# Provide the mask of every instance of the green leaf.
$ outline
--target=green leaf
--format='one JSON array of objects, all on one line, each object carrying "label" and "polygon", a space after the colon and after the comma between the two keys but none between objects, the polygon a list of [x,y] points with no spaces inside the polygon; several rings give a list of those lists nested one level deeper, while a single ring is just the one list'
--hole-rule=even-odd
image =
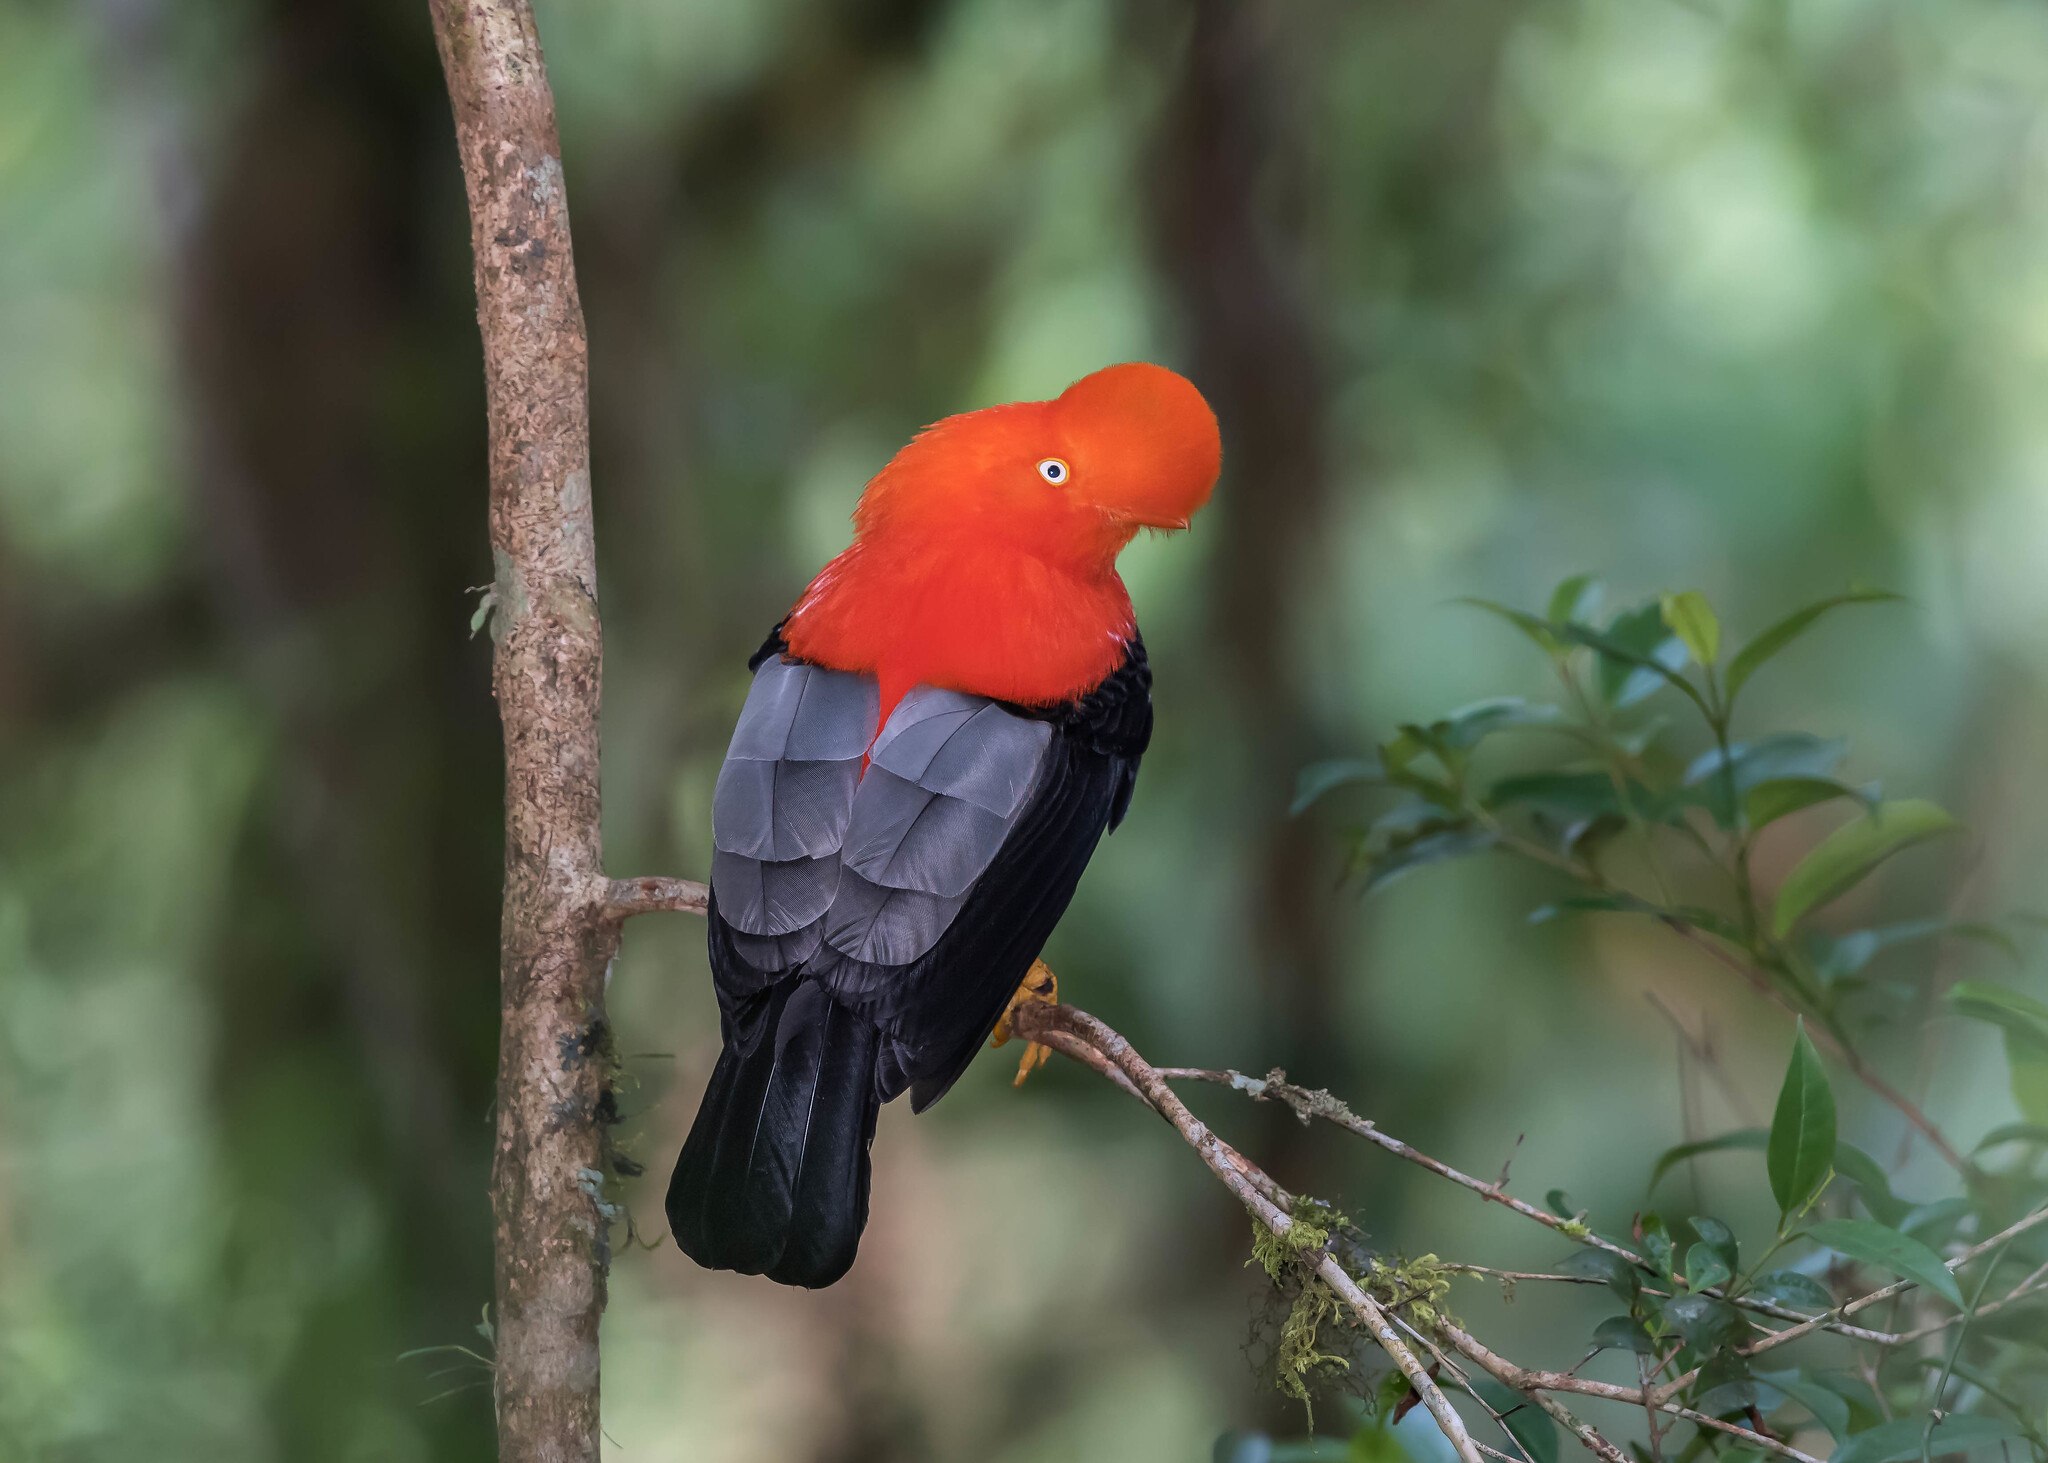
[{"label": "green leaf", "polygon": [[1558,654],[1563,648],[1551,625],[1535,616],[1488,599],[1476,597],[1461,597],[1454,602],[1482,610],[1499,618],[1514,626],[1545,651],[1552,654]]},{"label": "green leaf", "polygon": [[1384,780],[1379,765],[1357,758],[1340,758],[1317,762],[1302,769],[1297,778],[1295,794],[1289,810],[1290,815],[1299,815],[1329,793],[1341,787],[1364,783],[1378,784]]},{"label": "green leaf", "polygon": [[1786,878],[1778,892],[1773,918],[1773,934],[1783,938],[1803,915],[1846,892],[1890,856],[1915,843],[1955,830],[1961,825],[1937,805],[1926,800],[1901,800],[1883,803],[1863,817],[1836,830],[1808,853]]},{"label": "green leaf", "polygon": [[[1481,802],[1489,811],[1525,813],[1538,824],[1538,832],[1556,833],[1559,850],[1568,854],[1593,829],[1622,826],[1622,808],[1612,778],[1602,771],[1534,772],[1500,779],[1484,792]],[[1655,795],[1639,783],[1629,782],[1629,797],[1636,808],[1654,814]]]},{"label": "green leaf", "polygon": [[1575,1251],[1558,1265],[1560,1273],[1601,1280],[1611,1291],[1631,1302],[1640,1290],[1641,1276],[1637,1268],[1608,1251],[1587,1247]]},{"label": "green leaf", "polygon": [[1719,658],[1721,630],[1718,620],[1705,597],[1697,591],[1690,590],[1663,596],[1660,601],[1661,621],[1680,638],[1696,663],[1704,667],[1713,665]]},{"label": "green leaf", "polygon": [[1807,1206],[1830,1175],[1836,1144],[1836,1112],[1831,1090],[1816,1051],[1801,1022],[1796,1029],[1794,1045],[1773,1116],[1766,1156],[1770,1188],[1783,1216],[1798,1214]]},{"label": "green leaf", "polygon": [[1746,794],[1758,785],[1777,779],[1805,778],[1830,779],[1848,752],[1843,739],[1821,739],[1805,733],[1777,733],[1745,742],[1731,743],[1725,753],[1717,746],[1699,755],[1687,768],[1682,779],[1690,803],[1706,807],[1722,826],[1732,826]]},{"label": "green leaf", "polygon": [[2048,1054],[2038,1045],[2008,1029],[2004,1035],[2011,1091],[2017,1107],[2026,1119],[2035,1123],[2048,1123]]},{"label": "green leaf", "polygon": [[1713,1138],[1678,1144],[1664,1151],[1655,1162],[1649,1184],[1649,1189],[1654,1189],[1663,1176],[1679,1163],[1702,1154],[1733,1149],[1760,1150],[1766,1147],[1768,1136],[1764,1129],[1741,1129]]},{"label": "green leaf", "polygon": [[1493,832],[1477,827],[1453,827],[1429,833],[1368,856],[1365,865],[1369,872],[1363,887],[1368,892],[1381,888],[1423,866],[1464,856],[1492,847],[1497,840]]},{"label": "green leaf", "polygon": [[1961,1195],[1953,1195],[1924,1203],[1912,1205],[1894,1228],[1932,1247],[1952,1237],[1961,1224],[1974,1211],[1971,1199]]},{"label": "green leaf", "polygon": [[1724,701],[1731,707],[1746,682],[1762,664],[1781,651],[1830,609],[1847,604],[1900,600],[1901,596],[1883,591],[1863,589],[1853,590],[1818,601],[1793,612],[1764,630],[1735,655],[1728,668]]},{"label": "green leaf", "polygon": [[1601,583],[1593,575],[1581,573],[1561,581],[1552,594],[1547,609],[1547,617],[1553,626],[1572,621],[1589,622],[1597,610],[1603,591]]},{"label": "green leaf", "polygon": [[1708,1290],[1724,1285],[1732,1278],[1731,1269],[1721,1254],[1707,1244],[1695,1244],[1687,1251],[1685,1263],[1685,1280],[1688,1289],[1696,1292]]},{"label": "green leaf", "polygon": [[1739,1244],[1733,1232],[1724,1222],[1710,1216],[1694,1216],[1689,1222],[1700,1243],[1710,1247],[1732,1270],[1738,1267]]},{"label": "green leaf", "polygon": [[1872,1221],[1849,1219],[1828,1219],[1809,1226],[1804,1235],[1812,1241],[1856,1261],[1866,1263],[1901,1278],[1917,1282],[1960,1307],[1963,1301],[1954,1277],[1933,1250],[1909,1236]]},{"label": "green leaf", "polygon": [[1632,1316],[1623,1315],[1607,1318],[1594,1331],[1591,1341],[1592,1348],[1627,1350],[1643,1356],[1652,1356],[1656,1354],[1655,1344],[1640,1323]]},{"label": "green leaf", "polygon": [[1840,798],[1851,798],[1864,801],[1863,794],[1857,789],[1833,779],[1812,777],[1771,778],[1755,784],[1742,797],[1744,821],[1753,829],[1759,829],[1779,819],[1820,803]]},{"label": "green leaf", "polygon": [[2048,1049],[2048,1005],[2026,994],[1986,982],[1962,981],[1952,986],[1947,997],[1956,1014],[1994,1024]]},{"label": "green leaf", "polygon": [[1424,832],[1449,826],[1462,825],[1465,821],[1461,815],[1431,802],[1418,799],[1400,804],[1375,818],[1369,826],[1369,836],[1378,839],[1382,848],[1411,841]]},{"label": "green leaf", "polygon": [[1561,711],[1553,705],[1531,702],[1519,697],[1498,697],[1477,702],[1454,711],[1439,724],[1441,740],[1452,749],[1467,750],[1494,732],[1510,728],[1555,724],[1563,717]]},{"label": "green leaf", "polygon": [[1833,1452],[1829,1463],[1904,1463],[1922,1456],[1923,1448],[1931,1456],[1966,1452],[2023,1437],[2021,1430],[2009,1420],[1989,1416],[1949,1413],[1935,1424],[1930,1438],[1927,1417],[1910,1417],[1884,1423],[1854,1435]]},{"label": "green leaf", "polygon": [[1652,915],[1661,915],[1666,912],[1660,907],[1621,891],[1613,891],[1598,894],[1566,897],[1538,907],[1528,914],[1527,923],[1538,926],[1575,914],[1586,913],[1621,912]]},{"label": "green leaf", "polygon": [[1951,988],[1948,999],[1952,1009],[1959,1015],[1999,1026],[2003,1032],[2012,1093],[2023,1117],[2030,1123],[2048,1125],[2048,1004],[2005,987],[1982,982],[1964,981]]},{"label": "green leaf", "polygon": [[1619,813],[1620,807],[1612,778],[1606,772],[1541,772],[1503,778],[1488,788],[1483,803],[1490,811],[1510,807],[1526,807],[1565,820],[1597,816],[1603,813]]},{"label": "green leaf", "polygon": [[1785,732],[1729,744],[1725,756],[1718,746],[1701,753],[1686,769],[1683,780],[1689,787],[1720,781],[1724,760],[1732,773],[1739,794],[1762,782],[1776,778],[1832,776],[1847,755],[1848,743],[1842,738],[1823,739],[1804,732]]},{"label": "green leaf", "polygon": [[1653,602],[1616,617],[1603,632],[1573,621],[1556,629],[1564,640],[1593,649],[1599,656],[1599,679],[1604,698],[1616,709],[1624,709],[1646,698],[1665,683],[1680,690],[1705,712],[1705,704],[1697,690],[1680,672],[1688,656],[1683,642],[1664,625],[1659,604]]},{"label": "green leaf", "polygon": [[1776,1270],[1757,1277],[1752,1286],[1753,1291],[1785,1305],[1818,1312],[1831,1309],[1834,1304],[1833,1296],[1824,1285],[1811,1277],[1793,1270]]},{"label": "green leaf", "polygon": [[2020,959],[2018,948],[2007,934],[1995,926],[1979,922],[1959,922],[1942,919],[1924,919],[1851,932],[1823,944],[1816,961],[1816,972],[1825,985],[1860,971],[1874,956],[1896,945],[1942,936],[1971,939],[1995,946],[2016,962]]},{"label": "green leaf", "polygon": [[1862,1196],[1865,1206],[1880,1223],[1896,1227],[1912,1207],[1894,1195],[1882,1167],[1869,1155],[1859,1148],[1846,1142],[1838,1142],[1834,1154],[1834,1167],[1838,1175],[1855,1184]]},{"label": "green leaf", "polygon": [[1788,1370],[1758,1373],[1758,1378],[1801,1406],[1839,1442],[1848,1435],[1852,1415],[1847,1402],[1835,1393],[1809,1380],[1796,1371]]},{"label": "green leaf", "polygon": [[1980,1153],[2001,1144],[2016,1142],[2038,1147],[2048,1147],[2048,1124],[2028,1122],[2002,1124],[1989,1132],[1974,1146],[1973,1153]]},{"label": "green leaf", "polygon": [[1766,1390],[1753,1375],[1744,1359],[1730,1352],[1723,1352],[1709,1359],[1702,1367],[1697,1381],[1694,1405],[1697,1410],[1715,1416],[1728,1416],[1752,1406],[1775,1406],[1781,1399],[1774,1388]]},{"label": "green leaf", "polygon": [[1667,1276],[1673,1275],[1676,1250],[1667,1225],[1661,1216],[1655,1213],[1645,1213],[1637,1217],[1636,1228],[1643,1252],[1658,1271]]},{"label": "green leaf", "polygon": [[1662,1306],[1662,1316],[1695,1350],[1705,1353],[1740,1341],[1748,1332],[1747,1324],[1735,1307],[1720,1299],[1700,1294],[1685,1294],[1667,1299]]}]

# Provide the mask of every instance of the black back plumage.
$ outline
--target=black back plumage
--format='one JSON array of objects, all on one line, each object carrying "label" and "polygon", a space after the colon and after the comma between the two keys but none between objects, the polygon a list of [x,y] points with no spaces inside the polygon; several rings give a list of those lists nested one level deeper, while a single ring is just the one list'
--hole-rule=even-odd
[{"label": "black back plumage", "polygon": [[868,1210],[869,1146],[880,1104],[910,1090],[916,1112],[939,1100],[965,1070],[1063,913],[1102,834],[1123,819],[1151,729],[1150,676],[1142,641],[1133,636],[1121,667],[1079,702],[1033,709],[919,687],[890,714],[863,776],[858,761],[879,710],[871,679],[791,662],[777,631],[751,662],[757,677],[718,783],[709,947],[725,1045],[668,1191],[667,1212],[680,1247],[700,1263],[814,1287],[832,1283],[851,1265]]}]

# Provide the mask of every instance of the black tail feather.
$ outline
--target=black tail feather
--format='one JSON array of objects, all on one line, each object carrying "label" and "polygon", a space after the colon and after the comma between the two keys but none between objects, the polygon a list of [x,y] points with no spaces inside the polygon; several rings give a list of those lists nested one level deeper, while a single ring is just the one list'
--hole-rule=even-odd
[{"label": "black tail feather", "polygon": [[812,1288],[830,1285],[850,1268],[867,1218],[870,1176],[869,1151],[880,1105],[874,1077],[879,1036],[873,1024],[845,1010],[812,981],[792,976],[764,993],[730,1021],[721,1055],[668,1189],[666,1211],[679,1247],[698,1263]]}]

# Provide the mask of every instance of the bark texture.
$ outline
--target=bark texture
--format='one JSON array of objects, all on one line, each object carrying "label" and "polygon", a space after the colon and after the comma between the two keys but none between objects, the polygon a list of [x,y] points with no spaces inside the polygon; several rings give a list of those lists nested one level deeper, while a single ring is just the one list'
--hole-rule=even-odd
[{"label": "bark texture", "polygon": [[488,398],[494,666],[506,761],[505,887],[501,933],[501,1030],[492,1190],[496,1255],[495,1388],[501,1458],[508,1463],[595,1463],[599,1456],[599,1323],[605,1301],[606,1227],[601,1205],[608,1052],[602,989],[618,926],[605,916],[599,817],[600,638],[588,461],[587,344],[574,270],[554,107],[531,8],[524,0],[429,0],[467,187]]}]

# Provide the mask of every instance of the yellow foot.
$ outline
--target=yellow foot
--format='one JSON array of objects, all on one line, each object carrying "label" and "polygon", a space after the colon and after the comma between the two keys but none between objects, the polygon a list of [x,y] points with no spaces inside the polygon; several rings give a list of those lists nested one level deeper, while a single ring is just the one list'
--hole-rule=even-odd
[{"label": "yellow foot", "polygon": [[[989,1043],[991,1048],[1002,1047],[1014,1038],[1013,1017],[1029,1001],[1055,1006],[1058,1002],[1057,978],[1051,968],[1040,960],[1034,962],[994,1028]],[[1030,1073],[1046,1062],[1051,1054],[1051,1049],[1034,1041],[1026,1043],[1012,1086],[1021,1086]]]}]

